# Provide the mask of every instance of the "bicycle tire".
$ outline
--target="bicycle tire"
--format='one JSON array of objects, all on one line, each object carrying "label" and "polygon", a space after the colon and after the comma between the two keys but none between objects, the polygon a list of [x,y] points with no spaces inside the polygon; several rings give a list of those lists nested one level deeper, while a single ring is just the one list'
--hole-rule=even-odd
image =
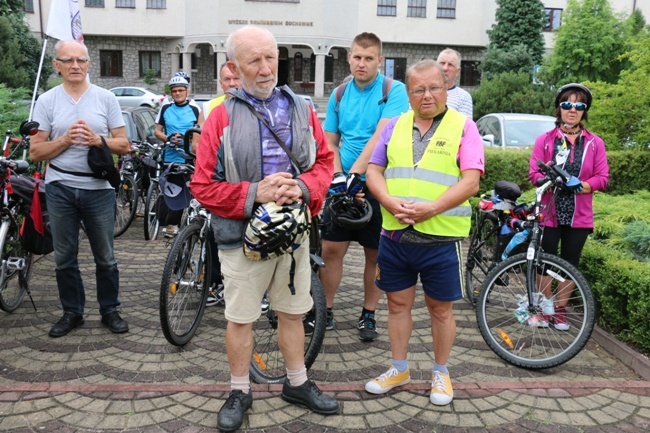
[{"label": "bicycle tire", "polygon": [[[253,355],[250,365],[250,376],[252,381],[259,384],[271,384],[284,383],[286,376],[286,371],[283,358],[277,343],[277,316],[270,304],[267,312],[262,314],[260,318],[253,326],[253,334],[254,338]],[[315,361],[320,350],[325,336],[326,316],[326,306],[324,290],[317,273],[312,270],[311,277],[311,294],[314,302],[315,326],[312,335],[305,337],[305,365],[308,370]]]},{"label": "bicycle tire", "polygon": [[144,217],[144,234],[145,240],[156,240],[160,229],[160,223],[158,219],[158,213],[160,194],[157,181],[152,181],[149,186],[145,202]]},{"label": "bicycle tire", "polygon": [[[536,279],[536,292],[541,292],[542,279],[536,275],[549,275],[551,284],[557,284],[557,280],[564,279],[575,283],[567,308],[566,316],[570,326],[568,330],[556,330],[552,322],[554,316],[544,316],[552,321],[542,328],[539,323],[530,325],[528,320],[521,321],[514,315],[522,296],[527,300],[526,276],[527,268],[526,253],[520,253],[498,264],[487,276],[477,300],[476,316],[481,335],[490,348],[502,359],[513,365],[530,369],[545,369],[560,365],[568,361],[578,354],[586,344],[592,333],[596,316],[596,308],[593,295],[584,276],[570,263],[556,256],[539,252],[535,271]],[[544,317],[540,313],[531,317],[531,324]]]},{"label": "bicycle tire", "polygon": [[474,307],[476,306],[476,300],[486,276],[495,264],[494,256],[499,230],[499,226],[498,219],[493,214],[489,213],[480,212],[474,231],[471,237],[466,259],[465,268],[465,300]]},{"label": "bicycle tire", "polygon": [[28,290],[28,286],[31,273],[31,267],[33,259],[33,254],[25,250],[20,237],[20,227],[17,221],[10,216],[3,220],[0,226],[0,251],[2,251],[0,286],[0,309],[6,312],[12,312],[20,306]]},{"label": "bicycle tire", "polygon": [[181,230],[175,238],[166,260],[161,281],[159,310],[162,330],[164,335],[168,342],[176,346],[182,346],[188,343],[194,335],[200,323],[205,310],[211,277],[211,262],[212,258],[209,242],[205,242],[205,238],[201,238],[202,223],[197,221]]},{"label": "bicycle tire", "polygon": [[114,237],[116,238],[125,233],[135,218],[139,199],[139,193],[137,184],[135,178],[130,174],[123,173],[120,185],[116,191],[116,215],[114,231]]}]

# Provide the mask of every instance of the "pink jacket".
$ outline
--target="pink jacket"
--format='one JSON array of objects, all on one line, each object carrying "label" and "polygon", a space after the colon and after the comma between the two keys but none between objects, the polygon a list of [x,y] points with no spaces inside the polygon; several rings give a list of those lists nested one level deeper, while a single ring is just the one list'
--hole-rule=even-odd
[{"label": "pink jacket", "polygon": [[[608,184],[609,176],[609,169],[604,142],[601,138],[585,129],[583,133],[584,137],[584,150],[579,179],[592,187],[592,193],[575,194],[575,211],[571,227],[578,228],[594,228],[593,206],[593,191],[604,190]],[[539,136],[535,142],[529,164],[529,179],[533,185],[545,175],[537,168],[537,161],[541,160],[546,163],[550,162],[554,156],[554,147],[555,139],[558,135],[558,129],[556,128]],[[544,226],[557,227],[557,221],[554,214],[545,216]],[[542,205],[548,205],[552,197],[552,190],[550,190],[542,197]],[[569,158],[574,156],[572,151]],[[551,211],[556,208],[550,207]]]}]

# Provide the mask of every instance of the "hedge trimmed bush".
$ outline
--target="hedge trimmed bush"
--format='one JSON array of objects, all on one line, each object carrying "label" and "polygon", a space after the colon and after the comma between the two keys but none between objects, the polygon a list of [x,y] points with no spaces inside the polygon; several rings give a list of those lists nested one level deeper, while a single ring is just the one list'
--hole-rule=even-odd
[{"label": "hedge trimmed bush", "polygon": [[599,324],[622,340],[650,353],[650,267],[645,263],[631,259],[623,253],[593,241],[588,241],[583,251],[580,267],[581,271],[587,279],[594,294],[600,314]]}]

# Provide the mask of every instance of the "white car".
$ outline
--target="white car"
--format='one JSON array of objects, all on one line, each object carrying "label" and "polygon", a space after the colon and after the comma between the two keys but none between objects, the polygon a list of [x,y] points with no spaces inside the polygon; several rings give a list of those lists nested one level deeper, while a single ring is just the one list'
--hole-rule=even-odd
[{"label": "white car", "polygon": [[476,123],[485,147],[499,147],[503,149],[510,148],[532,148],[537,137],[543,133],[555,128],[555,117],[543,115],[516,113],[491,113],[480,118]]},{"label": "white car", "polygon": [[120,87],[116,87],[109,90],[117,97],[118,101],[121,106],[145,106],[153,108],[158,108],[165,101],[166,97],[165,95],[152,89],[137,87],[124,86]]}]

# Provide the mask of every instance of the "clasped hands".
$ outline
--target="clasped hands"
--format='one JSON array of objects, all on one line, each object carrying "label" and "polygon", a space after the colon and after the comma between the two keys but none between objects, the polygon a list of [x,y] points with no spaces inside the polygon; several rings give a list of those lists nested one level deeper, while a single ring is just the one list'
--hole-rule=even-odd
[{"label": "clasped hands", "polygon": [[100,147],[103,146],[101,139],[86,123],[83,119],[80,119],[68,129],[67,135],[70,143],[75,145],[96,146]]},{"label": "clasped hands", "polygon": [[395,197],[391,197],[386,201],[382,203],[387,210],[402,224],[413,225],[427,220],[436,215],[435,209],[432,202],[420,202],[406,201]]},{"label": "clasped hands", "polygon": [[284,172],[279,172],[267,176],[258,183],[257,191],[255,201],[259,203],[267,203],[273,201],[279,205],[290,204],[298,200],[302,197],[302,191],[298,184],[297,179],[294,179],[290,173]]}]

